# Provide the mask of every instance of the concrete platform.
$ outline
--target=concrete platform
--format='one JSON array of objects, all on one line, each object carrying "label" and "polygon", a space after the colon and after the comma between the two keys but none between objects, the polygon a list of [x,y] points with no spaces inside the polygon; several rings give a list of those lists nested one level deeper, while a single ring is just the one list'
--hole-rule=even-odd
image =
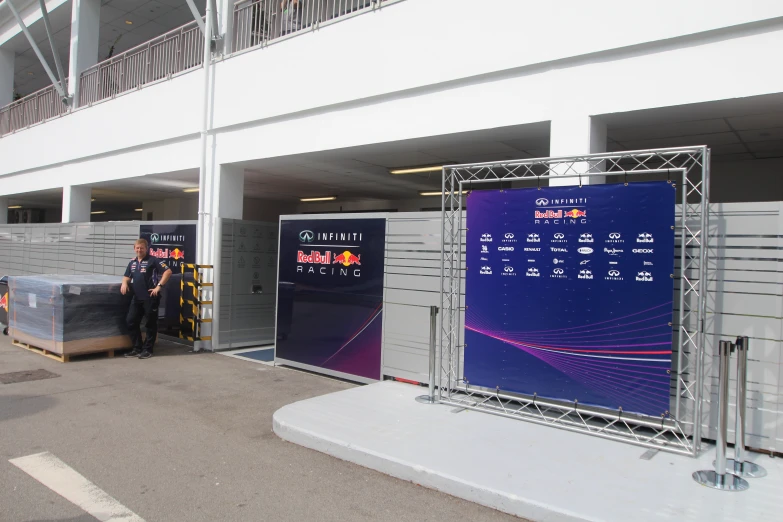
[{"label": "concrete platform", "polygon": [[649,461],[640,458],[647,449],[558,429],[447,406],[418,404],[413,398],[425,390],[420,387],[388,381],[316,397],[282,407],[273,416],[274,432],[285,440],[468,500],[535,521],[596,521],[637,522],[666,520],[689,521],[779,521],[783,507],[783,460],[751,453],[751,459],[768,470],[767,478],[749,479],[750,489],[744,492],[723,492],[700,486],[691,479],[692,472],[710,468],[715,452],[711,449],[697,459],[659,452]]}]

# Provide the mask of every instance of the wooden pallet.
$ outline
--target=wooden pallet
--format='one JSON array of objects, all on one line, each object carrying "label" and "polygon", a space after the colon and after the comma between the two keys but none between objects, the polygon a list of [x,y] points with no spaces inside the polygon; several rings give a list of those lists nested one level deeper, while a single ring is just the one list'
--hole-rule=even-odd
[{"label": "wooden pallet", "polygon": [[109,358],[113,358],[114,356],[115,349],[101,350],[76,354],[60,354],[32,345],[14,339],[12,342],[13,345],[23,348],[60,362],[70,362],[72,357],[78,357],[84,355],[88,355],[105,353]]}]

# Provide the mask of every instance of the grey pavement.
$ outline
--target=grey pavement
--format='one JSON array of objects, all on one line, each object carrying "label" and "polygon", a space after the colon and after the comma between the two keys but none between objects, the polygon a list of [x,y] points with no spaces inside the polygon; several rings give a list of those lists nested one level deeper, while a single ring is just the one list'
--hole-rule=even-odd
[{"label": "grey pavement", "polygon": [[352,384],[290,369],[273,367],[209,353],[188,353],[188,347],[165,341],[158,343],[155,358],[144,360],[87,356],[64,364],[11,345],[9,338],[0,335],[0,373],[45,369],[60,376],[48,379],[0,385],[0,522],[41,521],[87,522],[95,519],[9,463],[9,459],[49,451],[146,521],[330,521],[519,520],[511,516],[282,441],[272,431],[272,415],[279,407],[296,401],[349,388]]}]

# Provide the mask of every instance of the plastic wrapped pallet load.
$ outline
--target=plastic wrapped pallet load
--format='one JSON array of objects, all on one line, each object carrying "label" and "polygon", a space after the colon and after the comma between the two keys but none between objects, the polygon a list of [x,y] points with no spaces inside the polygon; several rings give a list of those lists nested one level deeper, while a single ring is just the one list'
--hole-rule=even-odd
[{"label": "plastic wrapped pallet load", "polygon": [[42,275],[38,276],[13,276],[9,278],[9,334],[14,340],[64,356],[127,348],[132,345],[127,334],[126,317],[129,299],[120,293],[120,277],[105,275]]}]

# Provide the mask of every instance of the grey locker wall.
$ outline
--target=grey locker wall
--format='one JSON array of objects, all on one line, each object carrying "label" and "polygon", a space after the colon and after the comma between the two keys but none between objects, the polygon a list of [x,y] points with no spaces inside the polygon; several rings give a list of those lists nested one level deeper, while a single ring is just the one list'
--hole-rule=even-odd
[{"label": "grey locker wall", "polygon": [[[413,212],[409,213],[389,213],[387,219],[385,266],[383,342],[383,375],[407,379],[428,383],[428,370],[430,318],[429,306],[439,305],[441,238],[441,212]],[[464,304],[464,284],[461,293]]]},{"label": "grey locker wall", "polygon": [[[783,202],[763,203],[728,203],[711,205],[706,314],[705,390],[703,418],[704,436],[715,439],[717,430],[718,362],[716,355],[719,340],[733,340],[739,335],[749,336],[748,371],[746,443],[751,447],[768,450],[783,451],[783,322],[783,211]],[[736,354],[733,354],[730,373],[729,441],[734,442],[734,414],[736,391]]]},{"label": "grey locker wall", "polygon": [[219,349],[225,349],[274,344],[277,271],[278,223],[273,223],[223,219],[221,239],[220,322]]},{"label": "grey locker wall", "polygon": [[139,236],[139,223],[109,223],[0,225],[0,275],[67,274],[97,274],[122,275],[128,262],[134,254],[133,243]]}]

